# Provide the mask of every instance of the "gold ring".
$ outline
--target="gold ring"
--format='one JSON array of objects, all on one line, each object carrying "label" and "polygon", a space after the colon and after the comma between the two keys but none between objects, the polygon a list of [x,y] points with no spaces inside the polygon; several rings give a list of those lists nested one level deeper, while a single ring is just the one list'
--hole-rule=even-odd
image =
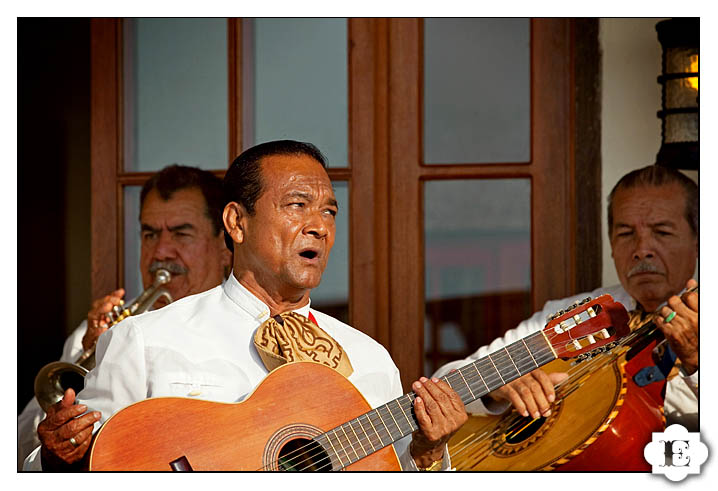
[{"label": "gold ring", "polygon": [[675,311],[671,311],[671,312],[664,320],[665,323],[669,323],[675,318],[676,314],[676,312]]},{"label": "gold ring", "polygon": [[69,440],[70,444],[74,447],[76,448],[80,445],[79,444],[74,437],[71,437]]}]

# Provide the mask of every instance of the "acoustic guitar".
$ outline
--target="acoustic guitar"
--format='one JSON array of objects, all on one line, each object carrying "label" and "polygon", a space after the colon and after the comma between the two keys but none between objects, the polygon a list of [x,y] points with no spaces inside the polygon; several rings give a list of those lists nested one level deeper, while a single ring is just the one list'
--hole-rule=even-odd
[{"label": "acoustic guitar", "polygon": [[666,379],[658,378],[646,385],[638,386],[633,377],[645,367],[655,365],[651,352],[662,337],[653,322],[647,324],[621,339],[617,346],[594,357],[570,364],[563,360],[555,360],[544,367],[545,372],[567,372],[570,377],[556,386],[556,401],[549,416],[537,418],[523,417],[514,410],[498,416],[470,416],[468,420],[449,441],[449,450],[453,465],[459,470],[486,471],[528,471],[545,470],[568,471],[651,471],[651,465],[643,458],[643,448],[652,440],[652,433],[665,430],[665,418],[662,410]]},{"label": "acoustic guitar", "polygon": [[[413,410],[414,392],[410,393],[372,410],[358,390],[343,376],[329,367],[312,362],[298,362],[284,365],[271,372],[242,403],[222,403],[174,397],[152,398],[130,405],[109,418],[95,436],[90,452],[89,469],[95,471],[140,470],[227,470],[244,471],[267,470],[303,471],[370,470],[400,470],[399,462],[391,444],[419,429]],[[610,348],[629,332],[627,311],[607,294],[593,300],[587,299],[553,315],[545,328],[443,377],[466,404],[553,360],[585,357]]]}]

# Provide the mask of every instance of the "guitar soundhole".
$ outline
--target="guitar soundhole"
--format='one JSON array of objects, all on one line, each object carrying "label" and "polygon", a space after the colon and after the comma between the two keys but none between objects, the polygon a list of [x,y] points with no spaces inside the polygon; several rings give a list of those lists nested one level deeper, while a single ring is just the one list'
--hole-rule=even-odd
[{"label": "guitar soundhole", "polygon": [[542,439],[551,428],[553,428],[562,411],[563,407],[562,401],[558,400],[552,407],[551,415],[547,418],[541,417],[535,420],[529,417],[523,417],[519,415],[514,411],[508,416],[503,418],[499,424],[496,432],[491,444],[491,449],[494,454],[499,457],[512,457],[528,449],[534,444]]},{"label": "guitar soundhole", "polygon": [[329,456],[317,441],[302,438],[298,438],[288,442],[280,449],[277,461],[278,467],[280,471],[332,471],[332,466],[331,461]]},{"label": "guitar soundhole", "polygon": [[506,442],[510,444],[518,444],[526,440],[535,434],[539,430],[546,420],[546,418],[542,417],[535,419],[527,417],[522,417],[508,427],[504,434]]}]

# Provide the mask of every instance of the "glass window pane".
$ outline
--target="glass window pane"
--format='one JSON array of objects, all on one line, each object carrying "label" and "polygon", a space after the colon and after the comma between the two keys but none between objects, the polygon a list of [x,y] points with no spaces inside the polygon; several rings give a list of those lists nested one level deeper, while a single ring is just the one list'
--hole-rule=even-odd
[{"label": "glass window pane", "polygon": [[330,167],[346,167],[348,163],[348,101],[347,20],[341,18],[299,19],[279,18],[261,19],[243,22],[243,26],[252,31],[253,48],[248,54],[245,50],[245,69],[254,70],[254,77],[245,85],[243,100],[252,99],[254,106],[253,111],[245,116],[245,146],[277,139],[289,139],[312,142],[326,155]]},{"label": "glass window pane", "polygon": [[228,164],[228,84],[227,19],[183,19],[125,19],[124,88],[125,94],[125,171],[155,171],[173,163],[185,164],[207,169],[225,169]]},{"label": "glass window pane", "polygon": [[140,198],[141,186],[126,186],[124,189],[124,271],[125,285],[121,285],[126,291],[125,300],[131,300],[141,293],[143,289],[140,271],[140,244],[141,246],[139,217],[140,211]]},{"label": "glass window pane", "polygon": [[530,160],[530,25],[528,19],[424,19],[424,162],[434,164],[526,162]]},{"label": "glass window pane", "polygon": [[531,263],[530,242],[530,179],[497,179],[493,180],[465,180],[427,181],[424,188],[425,292],[426,311],[425,320],[425,373],[430,373],[446,362],[464,357],[516,325],[530,314]]},{"label": "glass window pane", "polygon": [[349,287],[349,219],[350,215],[349,204],[349,183],[337,181],[332,183],[339,206],[339,212],[336,218],[336,236],[327,267],[323,274],[320,286],[311,292],[311,299],[312,307],[337,318],[344,322],[349,324],[348,311]]}]

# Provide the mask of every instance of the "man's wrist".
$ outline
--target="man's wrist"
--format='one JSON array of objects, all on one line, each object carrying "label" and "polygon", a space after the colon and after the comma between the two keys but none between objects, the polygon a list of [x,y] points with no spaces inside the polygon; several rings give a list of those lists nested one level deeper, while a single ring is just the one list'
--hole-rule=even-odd
[{"label": "man's wrist", "polygon": [[681,363],[680,367],[679,365],[679,371],[682,377],[689,377],[693,375],[698,369],[698,366],[688,365],[684,363]]},{"label": "man's wrist", "polygon": [[423,449],[421,446],[416,445],[414,440],[412,439],[409,449],[411,455],[417,467],[421,471],[431,471],[440,469],[443,461],[444,447],[444,443],[435,447]]}]

